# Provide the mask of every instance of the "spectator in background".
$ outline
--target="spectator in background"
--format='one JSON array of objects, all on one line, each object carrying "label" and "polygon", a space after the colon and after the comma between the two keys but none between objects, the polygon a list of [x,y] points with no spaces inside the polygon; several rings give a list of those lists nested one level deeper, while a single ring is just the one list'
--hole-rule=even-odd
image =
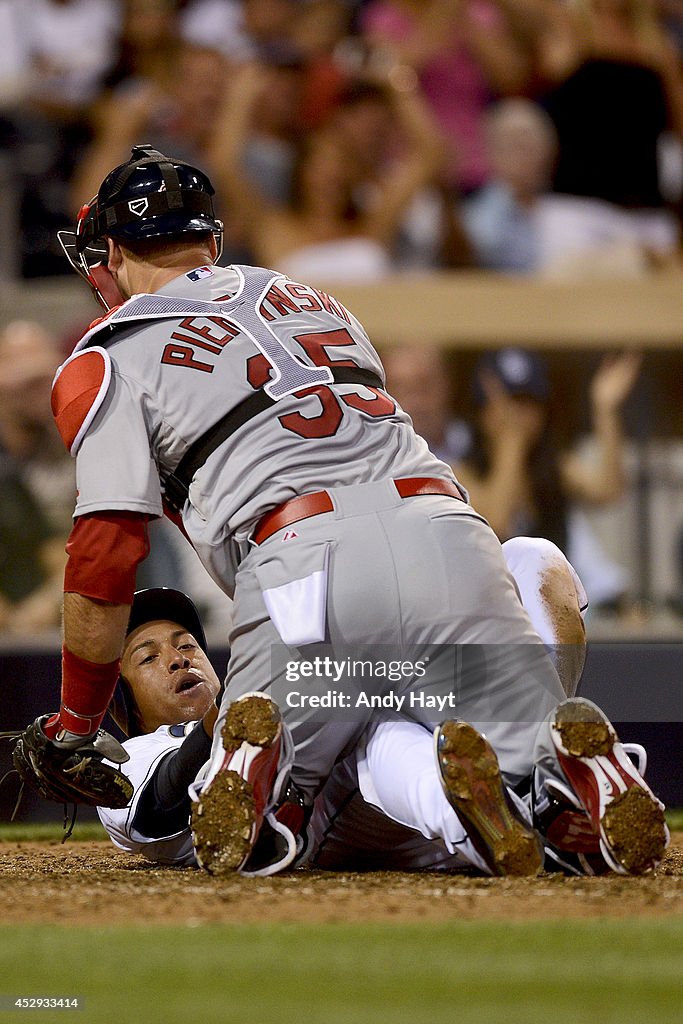
[{"label": "spectator in background", "polygon": [[61,355],[52,337],[36,323],[18,321],[8,325],[0,335],[0,473],[2,493],[0,504],[0,632],[39,633],[58,629],[60,623],[65,559],[64,546],[70,529],[75,486],[74,463],[64,449],[53,423],[50,405],[51,383]]},{"label": "spectator in background", "polygon": [[72,205],[76,210],[84,195],[94,195],[109,168],[125,159],[132,146],[142,140],[200,167],[206,164],[205,156],[215,128],[215,118],[222,96],[226,71],[225,60],[217,50],[198,47],[180,42],[173,65],[157,69],[161,77],[141,76],[123,81],[100,106],[98,130],[91,146],[86,154],[72,183]]},{"label": "spectator in background", "polygon": [[656,10],[659,16],[662,27],[667,37],[675,48],[679,62],[683,60],[683,0],[656,0]]},{"label": "spectator in background", "polygon": [[393,76],[390,70],[385,86],[401,136],[402,148],[377,184],[366,207],[362,206],[359,172],[350,159],[345,138],[333,123],[303,137],[293,171],[290,203],[270,203],[260,187],[245,174],[244,163],[247,145],[252,136],[254,111],[259,100],[269,89],[269,68],[252,63],[233,76],[226,93],[210,153],[210,173],[217,182],[217,190],[225,192],[230,206],[242,219],[242,226],[257,263],[275,268],[296,278],[301,277],[318,282],[334,280],[366,281],[380,277],[390,268],[390,249],[408,205],[415,194],[438,173],[442,152],[441,141],[411,82]]},{"label": "spectator in background", "polygon": [[591,433],[595,457],[588,462],[573,451],[562,451],[554,438],[550,417],[551,393],[545,364],[539,356],[520,349],[503,349],[484,357],[475,369],[474,393],[478,411],[472,446],[462,462],[453,468],[468,492],[473,506],[487,519],[501,541],[520,535],[545,537],[560,546],[580,574],[593,605],[616,602],[627,586],[623,572],[603,555],[584,521],[574,530],[570,512],[581,505],[604,504],[618,499],[624,487],[621,409],[636,382],[641,357],[634,353],[606,356],[590,383]]},{"label": "spectator in background", "polygon": [[167,83],[174,72],[175,60],[179,39],[178,0],[121,0],[121,24],[112,65],[104,81],[105,91],[104,99],[112,89],[124,82],[128,89],[140,80]]},{"label": "spectator in background", "polygon": [[474,394],[479,413],[475,428],[454,415],[453,377],[443,349],[415,344],[393,346],[383,353],[388,386],[434,454],[452,466],[464,486],[468,488],[473,506],[487,519],[502,541],[514,535],[542,536],[557,544],[588,579],[588,594],[595,608],[616,602],[627,588],[627,572],[605,555],[581,507],[618,499],[623,487],[620,410],[635,381],[640,358],[633,355],[606,358],[591,383],[592,433],[596,459],[589,462],[556,443],[550,416],[550,386],[544,361],[532,353],[508,348],[482,359],[476,368]]},{"label": "spectator in background", "polygon": [[466,194],[480,187],[487,179],[488,169],[481,126],[482,113],[492,97],[524,92],[530,85],[531,53],[522,20],[517,17],[515,3],[489,0],[371,0],[363,9],[361,25],[364,38],[374,47],[389,47],[400,61],[414,68],[427,102],[449,145],[449,184],[457,190]]},{"label": "spectator in background", "polygon": [[553,123],[546,113],[530,99],[516,98],[503,100],[490,107],[485,116],[485,132],[492,175],[486,185],[461,205],[463,222],[472,245],[476,263],[484,268],[521,274],[568,275],[640,272],[647,268],[647,255],[638,226],[624,209],[603,200],[557,194],[550,190],[557,154],[557,138]]},{"label": "spectator in background", "polygon": [[202,48],[217,48],[230,64],[252,59],[256,55],[244,24],[244,5],[241,0],[191,0],[180,14],[180,32],[183,40],[190,45]]},{"label": "spectator in background", "polygon": [[674,217],[666,210],[659,179],[659,145],[664,133],[670,131],[679,141],[683,140],[683,82],[677,50],[661,25],[653,0],[588,0],[584,3],[559,4],[554,0],[541,0],[547,18],[545,31],[538,36],[539,69],[546,86],[542,100],[555,124],[559,140],[559,156],[553,180],[556,192],[605,200],[625,209],[639,233],[642,244],[656,250],[673,250],[678,236]]},{"label": "spectator in background", "polygon": [[267,64],[278,63],[286,55],[296,54],[305,70],[306,87],[303,108],[304,122],[307,128],[319,126],[325,118],[344,79],[344,72],[335,58],[338,45],[343,49],[349,40],[354,5],[343,0],[247,0],[243,3],[233,0],[194,0],[183,13],[181,23],[182,37],[196,45],[218,47],[231,63],[237,64],[255,60]]},{"label": "spectator in background", "polygon": [[[20,321],[10,323],[0,334],[0,583],[0,633],[43,634],[60,629],[66,541],[71,530],[76,479],[74,461],[66,451],[53,422],[50,398],[52,380],[63,355],[53,337],[36,322]],[[150,555],[138,566],[138,587],[160,586],[174,579],[194,594],[213,622],[216,608],[224,610],[228,600],[200,570],[198,559],[173,525],[162,520],[149,524]]]},{"label": "spectator in background", "polygon": [[4,48],[11,47],[13,52],[8,53],[8,65],[15,68],[16,81],[14,91],[16,99],[29,103],[45,113],[67,121],[82,114],[97,96],[104,76],[112,62],[119,21],[119,4],[107,0],[10,0],[4,4],[3,20],[7,33],[0,44]]},{"label": "spectator in background", "polygon": [[273,53],[264,67],[267,85],[256,99],[253,110],[252,128],[244,149],[244,172],[251,182],[258,182],[258,188],[268,201],[278,205],[287,203],[292,189],[292,179],[297,156],[297,144],[302,132],[302,107],[306,82],[306,66],[296,50],[282,51]]},{"label": "spectator in background", "polygon": [[305,55],[309,70],[309,86],[307,92],[306,115],[312,125],[320,123],[326,116],[340,83],[344,81],[344,68],[340,67],[339,54],[353,38],[352,20],[353,14],[352,5],[342,0],[311,0],[303,8],[293,32],[294,42],[301,53]]},{"label": "spectator in background", "polygon": [[[338,97],[329,119],[344,144],[348,160],[354,168],[360,182],[361,200],[367,206],[380,188],[387,166],[396,155],[394,141],[396,130],[392,101],[385,88],[375,82],[360,77],[349,81]],[[393,266],[401,270],[470,266],[472,261],[471,247],[462,225],[457,208],[442,174],[438,173],[418,191],[407,205],[396,234],[391,254]],[[410,74],[409,69],[401,69],[400,74]]]},{"label": "spectator in background", "polygon": [[72,220],[67,184],[91,135],[90,111],[113,57],[119,17],[119,5],[108,0],[9,0],[3,5],[0,38],[0,90],[5,105],[0,122],[0,147],[10,155],[21,223],[21,269],[24,276],[32,277],[65,272],[64,262],[54,233]]},{"label": "spectator in background", "polygon": [[440,459],[452,466],[460,462],[471,448],[472,434],[470,427],[462,420],[454,416],[451,375],[444,350],[435,345],[395,345],[383,351],[382,360],[386,373],[388,390],[410,416],[416,432],[425,439],[431,451]]}]

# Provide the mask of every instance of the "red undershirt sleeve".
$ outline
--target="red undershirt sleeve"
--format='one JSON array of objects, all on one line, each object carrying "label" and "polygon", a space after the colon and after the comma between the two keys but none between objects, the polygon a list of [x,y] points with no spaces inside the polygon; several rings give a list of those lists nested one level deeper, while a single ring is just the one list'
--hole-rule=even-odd
[{"label": "red undershirt sleeve", "polygon": [[86,597],[116,604],[129,604],[133,601],[137,566],[149,554],[148,524],[150,517],[147,513],[120,511],[101,511],[77,517],[66,545],[68,559],[65,571],[64,591],[78,593]]}]

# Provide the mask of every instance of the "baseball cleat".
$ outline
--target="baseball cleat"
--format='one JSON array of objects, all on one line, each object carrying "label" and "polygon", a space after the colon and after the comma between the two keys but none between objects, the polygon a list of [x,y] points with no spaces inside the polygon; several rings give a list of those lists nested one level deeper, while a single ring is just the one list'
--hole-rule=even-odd
[{"label": "baseball cleat", "polygon": [[561,768],[579,803],[590,819],[594,831],[599,837],[599,849],[608,866],[617,873],[640,875],[653,870],[661,859],[668,844],[669,835],[664,816],[664,807],[651,790],[621,744],[612,725],[600,709],[587,699],[573,698],[562,703],[556,708],[550,730]]},{"label": "baseball cleat", "polygon": [[[193,798],[191,825],[196,856],[199,865],[213,875],[222,876],[238,872],[245,875],[267,876],[282,870],[290,864],[296,855],[296,842],[290,830],[275,819],[271,813],[286,785],[293,760],[293,747],[288,730],[284,727],[276,704],[263,693],[243,695],[230,706],[221,732],[222,748],[210,766],[206,778],[189,789]],[[265,823],[269,839],[269,856],[258,855],[254,864],[249,862]]]},{"label": "baseball cleat", "polygon": [[532,876],[538,874],[545,860],[540,835],[523,817],[508,795],[495,752],[484,736],[467,722],[452,720],[443,723],[434,731],[435,751],[445,795],[464,826],[471,841],[494,875]]}]

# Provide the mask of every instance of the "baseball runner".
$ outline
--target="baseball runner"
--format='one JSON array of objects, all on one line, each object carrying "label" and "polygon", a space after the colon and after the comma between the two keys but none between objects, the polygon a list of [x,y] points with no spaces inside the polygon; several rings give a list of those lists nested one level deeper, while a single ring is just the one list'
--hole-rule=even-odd
[{"label": "baseball runner", "polygon": [[[188,787],[202,772],[209,753],[219,682],[205,654],[205,637],[192,601],[175,590],[156,589],[136,593],[122,658],[122,675],[112,714],[130,739],[124,743],[131,756],[125,770],[136,791],[130,806],[122,810],[99,809],[100,818],[116,846],[164,864],[196,865],[189,824],[190,806]],[[274,826],[286,824],[299,834],[298,861],[309,860],[314,866],[339,870],[378,868],[396,870],[477,868],[491,874],[491,864],[481,856],[449,799],[448,785],[442,788],[428,730],[407,721],[377,724],[345,760],[337,764],[316,800],[304,843],[302,808],[291,785],[275,814]],[[533,621],[537,622],[552,652],[558,651],[568,623],[580,635],[585,595],[576,575],[560,551],[546,542],[522,538],[510,541],[502,547]],[[533,801],[543,826],[546,867],[558,867],[570,873],[593,873],[609,866],[599,852],[599,835],[555,762],[555,787],[547,791],[540,782]],[[574,692],[580,673],[577,662],[562,680],[568,692]],[[263,864],[253,853],[241,873],[260,874]],[[284,847],[283,833],[267,827],[270,847],[277,841]],[[511,793],[523,816],[530,817],[527,806]],[[260,852],[268,851],[263,830],[259,839]],[[416,780],[420,780],[419,801],[414,798]]]},{"label": "baseball runner", "polygon": [[[147,552],[147,522],[167,511],[181,525],[211,575],[235,602],[230,661],[206,778],[194,791],[193,826],[201,861],[208,870],[232,871],[246,864],[278,795],[290,732],[296,755],[291,777],[309,801],[319,792],[335,763],[352,750],[373,720],[374,707],[352,716],[324,716],[281,699],[284,729],[271,695],[287,695],[285,664],[328,657],[343,663],[351,651],[386,644],[412,664],[429,663],[430,686],[457,697],[458,716],[489,737],[506,780],[514,785],[529,777],[536,733],[564,696],[558,675],[519,601],[498,542],[446,465],[435,458],[385,388],[381,362],[357,319],[329,295],[262,267],[216,267],[222,230],[212,207],[213,187],[202,171],[141,145],[104,179],[97,196],[80,211],[75,232],[61,234],[66,253],[109,311],[83,337],[54,380],[53,409],[57,425],[77,464],[78,495],[65,575],[62,693],[59,713],[39,718],[25,739],[32,752],[24,775],[45,784],[46,764],[62,798],[66,782],[74,783],[75,798],[105,802],[82,779],[98,768],[98,729],[114,690],[135,586],[135,569]],[[666,840],[661,812],[649,797],[642,807],[629,796],[621,818],[653,833],[659,850]],[[515,870],[533,874],[539,867],[538,841],[513,809],[517,831]],[[418,705],[411,717],[431,730],[445,718],[442,707]],[[372,700],[393,699],[388,679],[374,678]],[[424,690],[415,673],[401,681],[404,699]],[[458,746],[458,736],[442,741],[443,757]]]}]

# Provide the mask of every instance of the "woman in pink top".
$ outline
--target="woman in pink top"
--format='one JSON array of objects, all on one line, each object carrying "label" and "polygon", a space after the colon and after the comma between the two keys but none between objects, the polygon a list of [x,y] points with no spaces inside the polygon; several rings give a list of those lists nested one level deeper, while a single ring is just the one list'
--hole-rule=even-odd
[{"label": "woman in pink top", "polygon": [[509,0],[371,0],[363,14],[362,29],[366,40],[373,46],[389,46],[400,60],[414,67],[418,74],[423,92],[450,147],[449,183],[466,193],[482,185],[487,175],[481,124],[482,111],[492,96],[509,95],[524,92],[530,78],[531,66],[528,31],[521,22]]}]

